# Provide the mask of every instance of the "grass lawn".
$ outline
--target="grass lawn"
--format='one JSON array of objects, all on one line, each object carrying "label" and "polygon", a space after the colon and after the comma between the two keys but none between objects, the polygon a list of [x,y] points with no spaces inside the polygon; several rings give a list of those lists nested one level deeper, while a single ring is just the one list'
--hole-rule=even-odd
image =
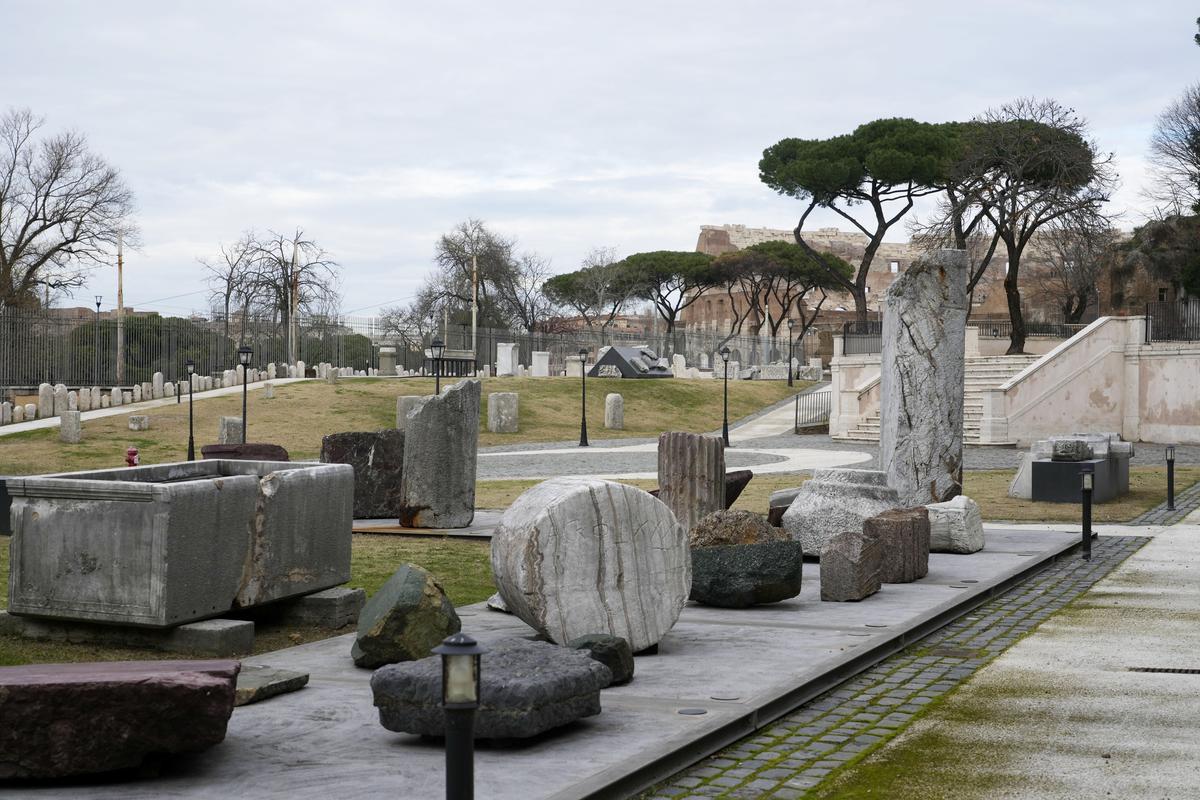
[{"label": "grass lawn", "polygon": [[[317,380],[277,386],[274,400],[263,399],[261,390],[249,392],[249,441],[281,444],[295,460],[317,460],[323,435],[334,432],[376,430],[395,426],[396,396],[433,393],[433,379],[353,379],[331,385]],[[0,474],[16,475],[123,466],[126,447],[138,446],[142,465],[183,459],[186,452],[188,412],[186,396],[183,403],[149,410],[151,431],[129,432],[125,414],[84,422],[84,440],[76,445],[60,443],[57,428],[0,436]],[[589,379],[587,385],[589,436],[593,441],[607,438],[656,436],[667,429],[705,432],[720,429],[722,408],[722,381]],[[483,378],[480,446],[568,440],[579,437],[579,382],[567,378]],[[790,389],[783,381],[737,381],[729,385],[730,418],[736,421],[811,385],[806,382]],[[216,442],[219,416],[241,416],[241,395],[206,398],[198,394],[195,407],[195,446]],[[520,394],[519,433],[497,435],[486,430],[486,400],[488,392],[516,392]],[[604,398],[610,391],[624,395],[626,430],[612,432],[603,428]]]}]

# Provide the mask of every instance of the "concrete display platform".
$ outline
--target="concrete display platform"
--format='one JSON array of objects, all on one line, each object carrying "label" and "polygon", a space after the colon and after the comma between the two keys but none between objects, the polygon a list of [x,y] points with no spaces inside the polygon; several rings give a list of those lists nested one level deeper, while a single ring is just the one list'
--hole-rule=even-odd
[{"label": "concrete display platform", "polygon": [[[803,593],[795,600],[740,611],[689,605],[654,656],[637,657],[634,681],[602,692],[603,713],[520,746],[480,746],[476,758],[476,794],[480,797],[517,800],[624,797],[747,734],[990,598],[1078,543],[1078,533],[991,528],[984,551],[971,555],[931,555],[929,576],[913,584],[885,585],[881,592],[859,603],[820,603],[818,564],[805,564]],[[304,798],[442,797],[444,790],[444,752],[440,742],[388,732],[380,726],[369,688],[370,671],[355,668],[349,656],[352,636],[343,636],[251,658],[246,662],[310,673],[310,685],[302,691],[235,710],[225,743],[200,755],[166,764],[161,777],[131,782],[15,789],[5,796],[119,798],[196,797]],[[464,629],[485,643],[502,636],[531,634],[518,619],[475,605],[459,609]]]}]

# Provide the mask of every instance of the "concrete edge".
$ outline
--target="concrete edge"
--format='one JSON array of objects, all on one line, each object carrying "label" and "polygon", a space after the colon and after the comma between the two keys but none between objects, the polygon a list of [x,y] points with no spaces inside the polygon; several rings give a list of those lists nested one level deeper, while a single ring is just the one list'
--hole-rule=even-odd
[{"label": "concrete edge", "polygon": [[895,635],[853,655],[849,655],[840,663],[786,690],[752,698],[753,707],[732,719],[714,723],[706,730],[682,744],[668,742],[643,754],[636,765],[626,763],[613,766],[563,791],[550,796],[549,800],[599,800],[628,798],[765,726],[976,608],[1079,548],[1081,543],[1068,540],[1044,550],[1041,558],[1003,573],[996,582],[959,595],[895,631]]}]

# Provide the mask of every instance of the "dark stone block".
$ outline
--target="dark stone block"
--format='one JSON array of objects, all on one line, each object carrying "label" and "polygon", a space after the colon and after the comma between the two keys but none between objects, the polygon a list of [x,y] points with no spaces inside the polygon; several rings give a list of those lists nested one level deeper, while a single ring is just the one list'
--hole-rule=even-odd
[{"label": "dark stone block", "polygon": [[[531,737],[581,718],[601,713],[600,690],[612,682],[610,669],[584,652],[547,643],[520,639],[509,639],[483,644],[487,651],[480,659],[480,704],[475,719],[474,736],[478,739]],[[420,735],[443,736],[445,717],[441,703],[442,667],[440,656],[412,662],[387,666],[376,671],[371,680],[375,706],[379,708],[381,724],[389,730]]]},{"label": "dark stone block", "polygon": [[223,741],[234,703],[238,661],[161,661],[55,664],[0,668],[0,778],[41,778],[93,774],[138,766],[149,753],[179,753],[200,751]]},{"label": "dark stone block", "polygon": [[928,510],[924,506],[905,509],[893,509],[879,514],[864,521],[864,534],[878,538],[881,554],[881,561],[879,578],[882,583],[905,583],[915,581],[927,575],[930,546],[930,527]]},{"label": "dark stone block", "polygon": [[725,505],[726,509],[730,509],[736,501],[753,477],[753,472],[747,469],[727,472],[725,477],[726,481],[726,490]]},{"label": "dark stone block", "polygon": [[446,637],[461,630],[461,624],[453,606],[436,580],[425,570],[410,563],[400,567],[393,575],[368,601],[359,617],[356,640],[351,650],[356,666],[374,668],[386,664],[423,659]]},{"label": "dark stone block", "polygon": [[327,435],[322,440],[320,462],[350,464],[354,469],[355,478],[353,515],[357,519],[399,518],[401,503],[401,482],[404,454],[404,431],[392,429],[370,432],[346,432]]},{"label": "dark stone block", "polygon": [[822,601],[844,602],[862,600],[880,590],[881,547],[878,538],[861,530],[851,530],[832,536],[821,555],[820,577]]},{"label": "dark stone block", "polygon": [[689,543],[692,548],[704,548],[721,546],[751,544],[770,541],[781,541],[791,539],[785,531],[771,526],[763,515],[744,510],[725,510],[711,513],[700,519],[694,528],[689,532]]},{"label": "dark stone block", "polygon": [[268,443],[247,443],[243,444],[211,444],[202,446],[201,451],[202,459],[246,460],[258,461],[275,461],[286,462],[290,461],[289,454],[287,450],[281,446]]},{"label": "dark stone block", "polygon": [[612,674],[612,685],[622,685],[632,680],[634,673],[634,661],[632,649],[626,639],[608,634],[592,634],[579,637],[567,643],[567,647],[576,650],[587,651],[592,658],[609,668]]},{"label": "dark stone block", "polygon": [[800,491],[800,487],[772,491],[769,500],[769,509],[767,518],[770,525],[777,527],[783,527],[782,518]]},{"label": "dark stone block", "polygon": [[692,548],[692,585],[689,599],[707,605],[729,608],[744,608],[754,605],[778,602],[800,594],[803,563],[802,544],[789,539],[782,541],[770,541],[753,544]]},{"label": "dark stone block", "polygon": [[1060,461],[1040,459],[1032,461],[1031,478],[1031,493],[1033,501],[1068,503],[1082,503],[1081,479],[1080,474],[1082,465],[1089,464],[1093,466],[1093,502],[1098,503],[1113,499],[1128,490],[1128,459],[1095,458],[1082,461]]}]

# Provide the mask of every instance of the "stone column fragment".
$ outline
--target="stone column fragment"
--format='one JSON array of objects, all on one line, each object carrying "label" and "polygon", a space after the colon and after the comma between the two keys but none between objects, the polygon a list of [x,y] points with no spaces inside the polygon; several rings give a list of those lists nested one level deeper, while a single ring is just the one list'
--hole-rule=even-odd
[{"label": "stone column fragment", "polygon": [[686,533],[702,518],[711,513],[725,509],[725,463],[723,442],[716,437],[684,432],[667,432],[660,435],[658,443],[658,473],[659,489],[658,496],[673,512]]},{"label": "stone column fragment", "polygon": [[828,541],[822,556],[820,568],[821,600],[835,602],[858,601],[878,592],[880,587],[881,546],[878,538],[861,530],[846,531],[834,536]]},{"label": "stone column fragment", "polygon": [[930,545],[930,516],[925,507],[889,510],[866,520],[863,527],[865,534],[876,537],[879,541],[881,557],[880,578],[881,583],[908,583],[927,576]]},{"label": "stone column fragment", "polygon": [[607,429],[623,430],[623,420],[624,416],[623,395],[616,393],[610,393],[606,395],[605,405],[604,426]]}]

